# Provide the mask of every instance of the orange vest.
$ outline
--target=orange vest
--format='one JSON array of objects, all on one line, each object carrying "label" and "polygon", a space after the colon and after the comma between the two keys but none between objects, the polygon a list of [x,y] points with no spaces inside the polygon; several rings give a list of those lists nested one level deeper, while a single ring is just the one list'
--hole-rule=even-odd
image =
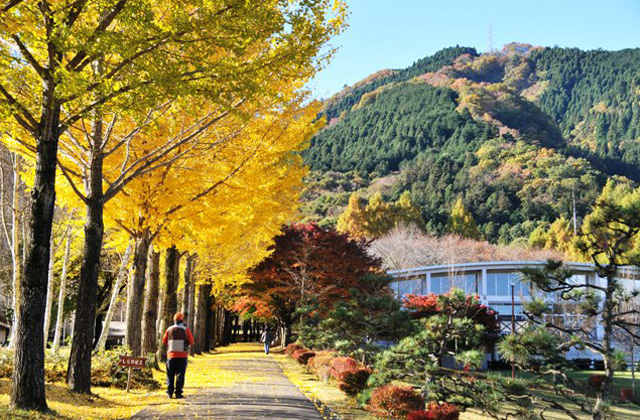
[{"label": "orange vest", "polygon": [[163,343],[167,348],[167,359],[180,358],[188,358],[188,346],[193,345],[194,341],[194,338],[190,330],[185,326],[181,324],[175,324],[167,329],[163,337]]}]

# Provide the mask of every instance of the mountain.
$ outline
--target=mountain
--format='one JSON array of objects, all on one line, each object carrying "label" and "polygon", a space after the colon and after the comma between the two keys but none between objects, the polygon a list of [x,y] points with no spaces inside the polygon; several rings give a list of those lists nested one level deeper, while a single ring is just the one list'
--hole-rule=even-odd
[{"label": "mountain", "polygon": [[526,44],[512,43],[497,52],[479,54],[474,48],[460,47],[447,48],[404,69],[380,71],[326,100],[321,114],[329,124],[312,139],[304,158],[312,170],[304,196],[303,213],[306,219],[332,224],[347,203],[349,194],[356,191],[366,196],[378,190],[394,201],[403,191],[410,191],[412,200],[420,208],[428,230],[437,234],[445,233],[450,207],[459,196],[473,215],[483,236],[490,241],[506,243],[526,237],[540,224],[549,223],[562,216],[570,220],[575,206],[578,216],[584,215],[609,177],[618,177],[634,183],[640,180],[640,49],[612,51],[536,47]]}]

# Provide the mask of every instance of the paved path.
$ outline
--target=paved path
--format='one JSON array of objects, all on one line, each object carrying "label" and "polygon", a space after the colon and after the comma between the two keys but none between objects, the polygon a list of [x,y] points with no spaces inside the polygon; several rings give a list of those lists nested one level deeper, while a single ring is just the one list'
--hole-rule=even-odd
[{"label": "paved path", "polygon": [[[236,419],[241,420],[266,419],[275,419],[323,420],[313,405],[283,373],[278,363],[258,353],[255,358],[248,358],[246,353],[237,353],[237,358],[233,357],[236,353],[231,352],[225,353],[225,359],[221,367],[225,370],[232,370],[235,382],[226,387],[185,389],[185,400],[179,400],[179,406],[170,411],[147,408],[136,415],[132,419],[145,420],[195,419],[218,420]],[[186,376],[189,382],[189,369]]]}]

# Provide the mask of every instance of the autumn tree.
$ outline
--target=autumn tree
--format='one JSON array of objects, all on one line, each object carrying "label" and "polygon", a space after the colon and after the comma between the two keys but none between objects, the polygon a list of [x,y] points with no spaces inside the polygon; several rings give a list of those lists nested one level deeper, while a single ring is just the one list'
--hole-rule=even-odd
[{"label": "autumn tree", "polygon": [[347,234],[354,238],[364,238],[366,235],[365,231],[366,217],[365,209],[366,207],[366,200],[361,197],[356,193],[351,193],[348,204],[344,211],[340,215],[337,222],[337,230],[338,232]]},{"label": "autumn tree", "polygon": [[376,192],[367,201],[354,192],[350,197],[348,205],[339,217],[337,227],[338,232],[346,233],[355,238],[379,238],[401,225],[409,226],[413,225],[420,229],[424,224],[419,209],[412,203],[409,192],[405,191],[396,202],[387,202],[380,192]]},{"label": "autumn tree", "polygon": [[380,261],[370,256],[363,242],[351,239],[331,229],[322,228],[314,224],[294,224],[285,228],[282,234],[275,238],[275,243],[271,249],[272,254],[249,271],[250,281],[241,288],[242,297],[234,307],[241,312],[255,311],[276,320],[281,330],[281,337],[286,338],[290,330],[296,308],[312,299],[322,307],[328,310],[336,301],[350,299],[352,288],[365,292],[373,285],[362,280],[364,275],[380,272]]},{"label": "autumn tree", "polygon": [[448,227],[448,231],[453,234],[459,235],[464,238],[468,238],[477,239],[481,237],[476,223],[472,215],[464,205],[461,197],[454,204],[452,208]]}]

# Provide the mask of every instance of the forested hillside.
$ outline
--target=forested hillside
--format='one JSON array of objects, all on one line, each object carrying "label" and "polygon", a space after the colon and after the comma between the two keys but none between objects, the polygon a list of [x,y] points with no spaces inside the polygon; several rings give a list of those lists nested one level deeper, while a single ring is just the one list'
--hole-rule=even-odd
[{"label": "forested hillside", "polygon": [[509,44],[500,52],[479,55],[474,49],[459,47],[445,49],[402,70],[381,71],[325,101],[322,116],[328,120],[328,126],[313,138],[304,158],[313,171],[308,181],[303,210],[306,219],[333,225],[346,205],[350,194],[356,192],[365,198],[380,190],[388,201],[396,200],[405,191],[409,191],[413,202],[420,208],[427,230],[438,235],[446,232],[452,205],[460,197],[473,216],[481,235],[490,241],[506,243],[529,236],[536,227],[561,218],[572,219],[574,208],[579,222],[608,178],[612,176],[627,178],[632,182],[640,180],[640,50],[604,51],[535,47],[525,44]]}]

